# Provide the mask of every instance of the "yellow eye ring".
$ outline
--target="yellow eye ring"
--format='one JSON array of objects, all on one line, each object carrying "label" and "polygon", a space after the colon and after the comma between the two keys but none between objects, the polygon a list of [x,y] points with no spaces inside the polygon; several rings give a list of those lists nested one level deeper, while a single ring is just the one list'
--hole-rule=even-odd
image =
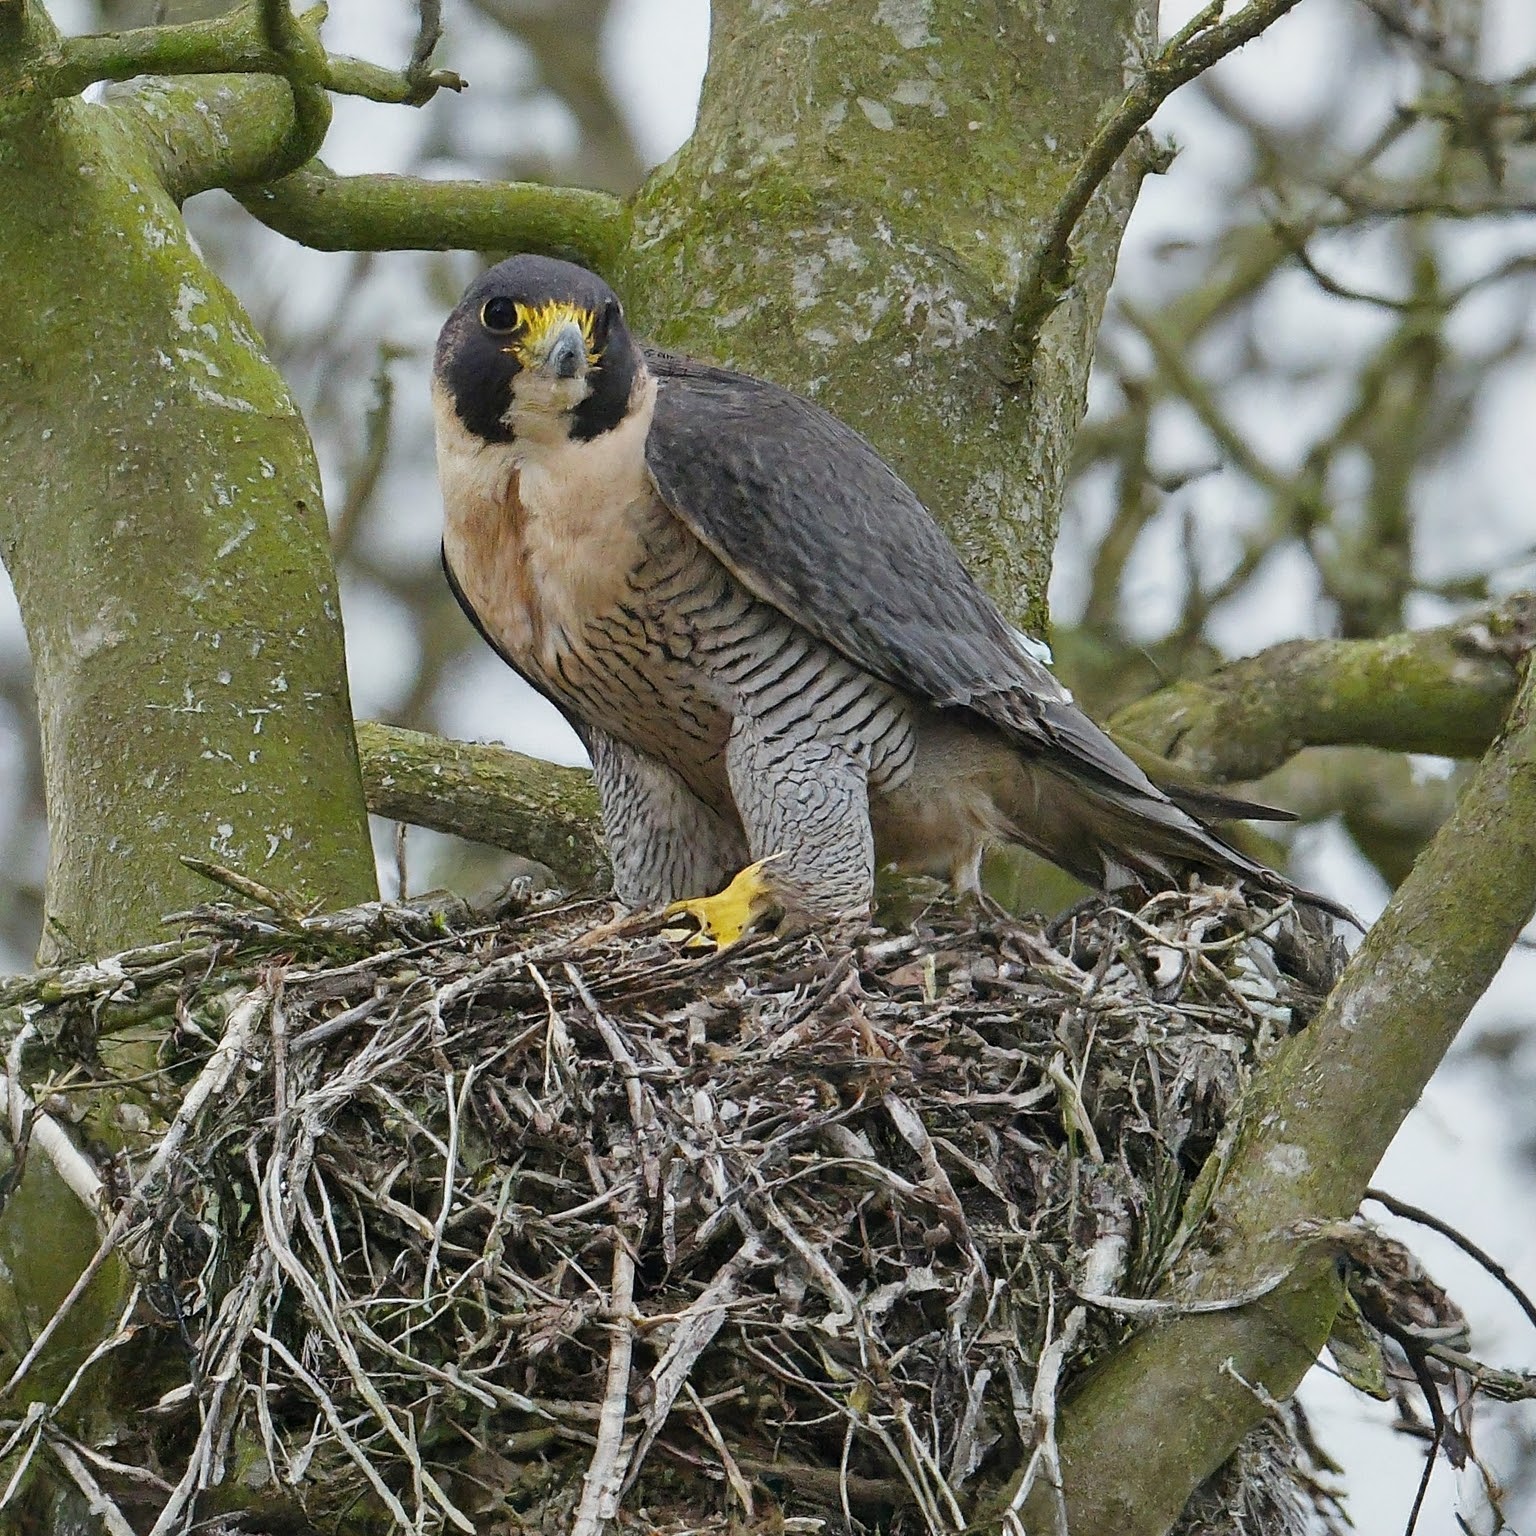
[{"label": "yellow eye ring", "polygon": [[493,296],[482,305],[479,318],[484,329],[493,334],[503,335],[512,333],[524,323],[526,312],[523,306],[504,296]]}]

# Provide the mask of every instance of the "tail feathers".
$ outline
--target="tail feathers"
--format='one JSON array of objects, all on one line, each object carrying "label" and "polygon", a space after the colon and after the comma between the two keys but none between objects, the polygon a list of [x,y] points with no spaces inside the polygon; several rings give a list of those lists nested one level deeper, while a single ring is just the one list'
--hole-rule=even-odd
[{"label": "tail feathers", "polygon": [[[1242,879],[1361,928],[1360,920],[1341,903],[1296,885],[1278,872],[1243,853],[1203,825],[1185,804],[1186,792],[1170,799],[1154,787],[1150,795],[1136,787],[1079,779],[1040,764],[1022,761],[1018,801],[1005,808],[1013,838],[1092,886],[1111,891],[1132,885],[1155,889],[1177,886],[1188,871],[1219,880]],[[1256,815],[1242,802],[1201,790],[1192,797],[1195,807],[1213,803],[1224,820]]]},{"label": "tail feathers", "polygon": [[1274,822],[1293,822],[1298,819],[1294,812],[1267,804],[1231,796],[1204,786],[1173,784],[1155,777],[1153,781],[1179,809],[1198,821],[1219,823],[1243,820]]}]

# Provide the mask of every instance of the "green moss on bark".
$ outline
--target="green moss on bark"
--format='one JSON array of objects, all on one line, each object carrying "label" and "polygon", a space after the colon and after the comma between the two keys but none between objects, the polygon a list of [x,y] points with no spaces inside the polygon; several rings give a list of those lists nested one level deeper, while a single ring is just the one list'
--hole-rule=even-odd
[{"label": "green moss on bark", "polygon": [[358,722],[357,734],[369,807],[374,813],[506,849],[542,863],[570,890],[607,889],[612,873],[601,841],[598,799],[589,771],[540,761],[498,746],[454,741],[372,722]]},{"label": "green moss on bark", "polygon": [[1080,279],[1048,324],[1025,377],[1012,342],[1012,314],[1028,241],[1067,181],[1101,114],[1122,96],[1127,49],[1154,11],[1140,0],[1103,0],[1067,9],[991,8],[979,16],[960,0],[868,0],[835,4],[716,0],[709,71],[698,126],[688,146],[644,187],[633,209],[634,241],[617,274],[640,326],[665,344],[747,368],[807,392],[870,436],[904,473],[946,527],[972,567],[1016,621],[1044,627],[1044,595],[1072,438],[1080,420],[1094,335],[1137,177],[1118,173],[1083,222]]},{"label": "green moss on bark", "polygon": [[389,175],[339,177],[316,162],[277,181],[242,190],[239,195],[247,210],[276,230],[315,248],[328,250],[471,249],[530,251],[574,260],[603,269],[611,268],[624,230],[619,202],[607,194],[575,188],[555,188],[527,183],[492,184]]},{"label": "green moss on bark", "polygon": [[16,588],[33,653],[50,815],[47,953],[116,950],[153,931],[161,913],[207,894],[178,856],[196,853],[330,903],[354,902],[373,893],[373,873],[350,718],[335,585],[316,470],[304,423],[237,303],[195,254],[146,143],[109,108],[72,100],[0,114],[0,235],[13,302],[0,311],[0,355],[10,360],[0,419],[0,445],[11,486],[0,519],[0,550]]},{"label": "green moss on bark", "polygon": [[1398,634],[1375,640],[1309,640],[1288,642],[1226,666],[1205,679],[1181,681],[1122,708],[1109,723],[1113,731],[1166,756],[1200,777],[1218,782],[1256,778],[1276,768],[1303,747],[1347,744],[1466,757],[1478,756],[1493,739],[1515,694],[1520,659],[1529,648],[1536,610],[1531,594],[1521,593],[1485,614],[1443,628]]}]

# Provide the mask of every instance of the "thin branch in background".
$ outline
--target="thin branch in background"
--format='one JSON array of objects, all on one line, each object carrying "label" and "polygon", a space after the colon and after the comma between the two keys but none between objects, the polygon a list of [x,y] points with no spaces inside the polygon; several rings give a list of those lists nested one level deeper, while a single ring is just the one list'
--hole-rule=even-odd
[{"label": "thin branch in background", "polygon": [[1414,1536],[1435,1466],[1438,1461],[1443,1439],[1445,1421],[1443,1416],[1437,1420],[1431,1442],[1424,1455],[1424,1462],[1413,1503],[1404,1530],[1404,1536]]},{"label": "thin branch in background", "polygon": [[1180,340],[1171,334],[1161,318],[1133,304],[1123,303],[1121,312],[1151,348],[1165,384],[1191,407],[1228,462],[1275,499],[1277,519],[1289,535],[1328,519],[1328,508],[1321,491],[1321,465],[1305,476],[1283,472],[1266,461],[1243,432],[1231,421],[1218,402],[1215,389],[1196,372]]},{"label": "thin branch in background", "polygon": [[[1503,88],[1520,86],[1528,78],[1523,75],[1512,76],[1503,81],[1491,82],[1481,76],[1467,63],[1452,56],[1453,42],[1443,31],[1422,24],[1411,17],[1399,0],[1359,0],[1366,10],[1371,12],[1387,34],[1409,45],[1418,62],[1449,76],[1460,83],[1485,93],[1495,92]],[[1463,45],[1462,52],[1471,51]]]},{"label": "thin branch in background", "polygon": [[406,68],[398,73],[351,57],[333,56],[330,62],[333,88],[367,96],[371,99],[418,107],[426,104],[441,88],[458,92],[467,88],[467,82],[455,72],[448,70],[432,70],[429,64],[442,35],[441,0],[418,0],[419,25]]},{"label": "thin branch in background", "polygon": [[1149,441],[1150,412],[1148,394],[1137,379],[1121,379],[1121,391],[1126,404],[1112,459],[1117,492],[1113,519],[1098,547],[1092,570],[1090,590],[1083,618],[1085,627],[1107,634],[1119,628],[1120,597],[1125,570],[1145,528],[1159,509],[1159,502],[1151,493],[1146,472]]},{"label": "thin branch in background", "polygon": [[1443,316],[1456,308],[1469,297],[1492,286],[1536,271],[1536,253],[1521,253],[1507,258],[1454,288],[1427,296],[1410,294],[1406,298],[1369,291],[1346,284],[1320,268],[1310,253],[1306,236],[1276,215],[1270,222],[1277,237],[1285,243],[1289,254],[1325,293],[1347,301],[1363,303],[1400,314]]},{"label": "thin branch in background", "polygon": [[1491,1366],[1443,1343],[1438,1342],[1428,1345],[1426,1352],[1430,1357],[1465,1373],[1477,1389],[1498,1401],[1509,1402],[1536,1401],[1536,1372],[1510,1370]]},{"label": "thin branch in background", "polygon": [[1536,1328],[1536,1304],[1497,1260],[1448,1223],[1422,1208],[1400,1199],[1376,1187],[1366,1189],[1365,1199],[1378,1203],[1394,1214],[1436,1232],[1450,1241],[1494,1278],[1515,1301],[1532,1325]]},{"label": "thin branch in background", "polygon": [[1013,319],[1014,345],[1025,356],[1033,349],[1038,332],[1071,281],[1071,238],[1093,195],[1169,94],[1251,40],[1292,9],[1298,0],[1253,0],[1228,21],[1219,21],[1225,0],[1208,4],[1150,60],[1120,105],[1090,141],[1067,187],[1048,217],[1028,257],[1016,289]]},{"label": "thin branch in background", "polygon": [[402,351],[386,342],[380,342],[373,380],[374,397],[365,414],[362,451],[347,471],[341,504],[332,526],[332,548],[338,562],[349,556],[365,516],[372,504],[384,472],[390,446],[394,407],[394,383],[389,370],[392,362],[402,355]]},{"label": "thin branch in background", "polygon": [[1435,300],[1432,307],[1412,297],[1404,299],[1381,293],[1375,293],[1352,287],[1331,276],[1317,265],[1310,253],[1306,237],[1288,226],[1284,220],[1274,216],[1269,223],[1276,235],[1285,245],[1290,256],[1324,293],[1347,301],[1362,303],[1400,314],[1410,314],[1425,311],[1437,314],[1442,312],[1443,300]]}]

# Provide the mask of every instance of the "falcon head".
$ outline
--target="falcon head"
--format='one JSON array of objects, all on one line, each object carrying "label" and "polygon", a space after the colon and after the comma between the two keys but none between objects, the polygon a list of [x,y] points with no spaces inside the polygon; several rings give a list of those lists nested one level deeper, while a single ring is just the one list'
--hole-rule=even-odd
[{"label": "falcon head", "polygon": [[471,285],[443,326],[434,358],[434,382],[466,430],[486,442],[590,440],[616,427],[629,411],[633,385],[644,363],[624,323],[621,302],[603,279],[573,264],[533,255],[518,255],[494,266]]}]

